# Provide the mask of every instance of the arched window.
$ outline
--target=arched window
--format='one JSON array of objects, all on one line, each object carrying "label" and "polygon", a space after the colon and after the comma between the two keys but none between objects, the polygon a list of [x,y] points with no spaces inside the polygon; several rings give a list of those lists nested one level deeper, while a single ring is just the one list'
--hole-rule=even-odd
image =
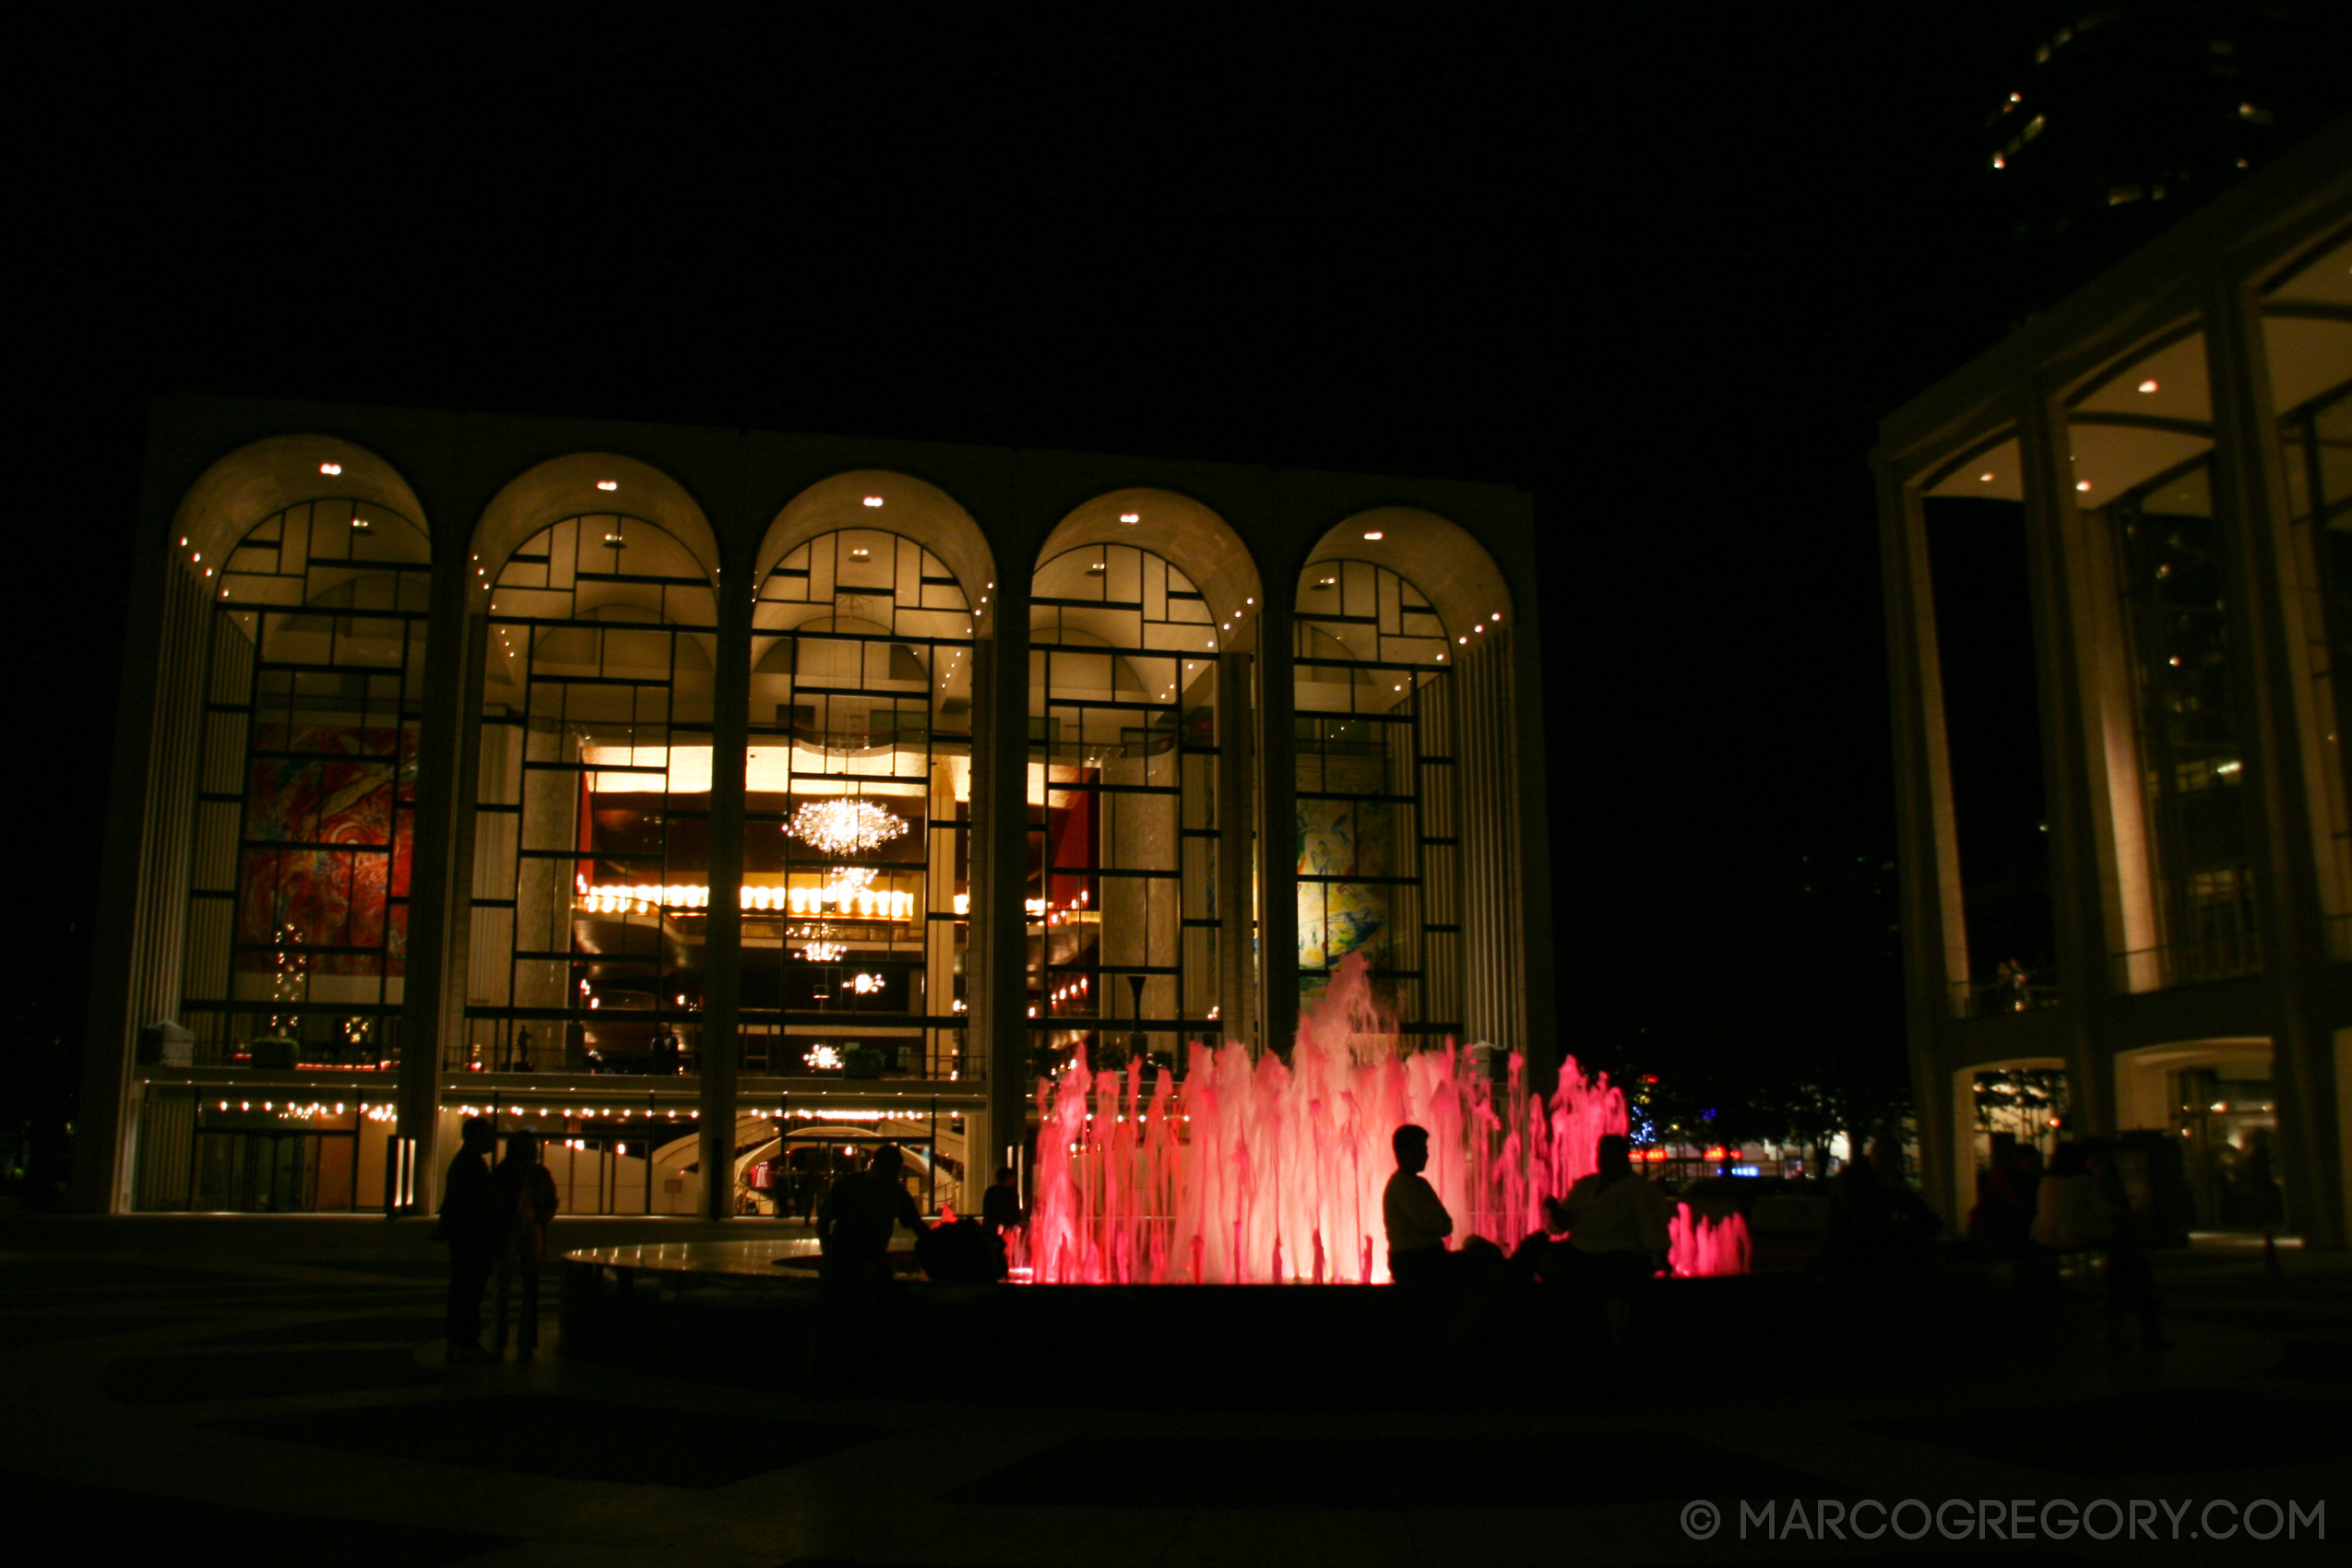
[{"label": "arched window", "polygon": [[567,517],[532,535],[497,569],[490,600],[481,731],[467,1039],[454,1043],[449,1066],[493,1071],[678,1074],[694,1069],[704,984],[716,600],[705,570],[678,538],[638,517],[610,514]]},{"label": "arched window", "polygon": [[1331,968],[1350,953],[1362,954],[1408,1035],[1455,1035],[1463,1030],[1455,742],[1447,630],[1436,611],[1412,583],[1387,567],[1359,560],[1331,559],[1310,564],[1301,579],[1295,622],[1298,963],[1302,1001],[1321,995]]},{"label": "arched window", "polygon": [[854,528],[821,534],[787,552],[762,580],[754,610],[745,816],[742,1012],[745,1070],[786,1075],[837,1068],[944,1079],[961,1075],[970,861],[972,617],[962,585],[935,555],[894,531]]},{"label": "arched window", "polygon": [[1036,1047],[1052,1063],[1083,1041],[1095,1066],[1117,1066],[1138,1050],[1174,1057],[1181,1040],[1218,1036],[1216,694],[1219,629],[1204,596],[1188,577],[1160,556],[1130,545],[1090,544],[1052,556],[1035,572],[1030,623],[1028,913],[1028,1004]]},{"label": "arched window", "polygon": [[391,1060],[402,991],[431,547],[418,525],[364,500],[314,500],[278,512],[247,532],[220,564],[204,655],[202,743],[196,776],[183,1015],[197,1035],[196,1061],[288,1067],[303,1063],[373,1064]]}]

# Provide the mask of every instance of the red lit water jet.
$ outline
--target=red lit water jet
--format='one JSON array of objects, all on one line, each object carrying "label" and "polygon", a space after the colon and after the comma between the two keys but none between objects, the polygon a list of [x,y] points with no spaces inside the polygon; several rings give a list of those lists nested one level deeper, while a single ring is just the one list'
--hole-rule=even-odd
[{"label": "red lit water jet", "polygon": [[[1289,1061],[1271,1051],[1253,1059],[1242,1044],[1194,1045],[1181,1092],[1168,1070],[1089,1074],[1082,1048],[1060,1076],[1038,1083],[1039,1128],[1030,1227],[1016,1245],[1016,1277],[1046,1284],[1385,1282],[1381,1195],[1394,1165],[1389,1140],[1398,1124],[1416,1123],[1431,1132],[1430,1180],[1455,1220],[1457,1237],[1482,1234],[1506,1248],[1543,1226],[1540,1204],[1596,1170],[1598,1139],[1629,1130],[1624,1096],[1601,1075],[1588,1080],[1571,1058],[1549,1098],[1527,1087],[1524,1057],[1513,1054],[1502,1090],[1455,1045],[1421,1052],[1401,1051],[1395,1020],[1374,1004],[1366,966],[1353,955],[1335,969],[1325,996],[1304,1013]],[[1674,1274],[1745,1273],[1749,1238],[1739,1217],[1709,1221],[1681,1206],[1673,1219],[1669,1257]]]}]

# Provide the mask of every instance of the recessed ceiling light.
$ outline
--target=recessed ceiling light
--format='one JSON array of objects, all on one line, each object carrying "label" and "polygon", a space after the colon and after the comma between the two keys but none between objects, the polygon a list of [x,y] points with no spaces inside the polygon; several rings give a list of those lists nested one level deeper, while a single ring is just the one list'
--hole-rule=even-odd
[{"label": "recessed ceiling light", "polygon": [[1384,538],[1383,530],[1373,529],[1365,531],[1362,537],[1369,541],[1378,541]]},{"label": "recessed ceiling light", "polygon": [[864,561],[870,559],[870,551],[865,548],[854,548],[849,552],[850,559],[860,561]]},{"label": "recessed ceiling light", "polygon": [[607,479],[596,481],[596,486],[600,491],[610,492],[616,491],[618,487],[617,481]]},{"label": "recessed ceiling light", "polygon": [[1095,574],[1103,573],[1106,569],[1105,564],[1098,562],[1098,563],[1089,564],[1086,569],[1088,573]]},{"label": "recessed ceiling light", "polygon": [[870,494],[862,497],[862,505],[870,508],[878,508],[884,505],[884,497]]},{"label": "recessed ceiling light", "polygon": [[1502,619],[1502,615],[1500,612],[1495,612],[1491,614],[1490,618],[1494,621],[1498,622]]},{"label": "recessed ceiling light", "polygon": [[2154,377],[2139,382],[2137,389],[2141,394],[2152,394],[2159,391],[2159,384]]},{"label": "recessed ceiling light", "polygon": [[1989,470],[1978,475],[1979,482],[1992,482],[1997,477],[1995,472]]},{"label": "recessed ceiling light", "polygon": [[2078,492],[2089,492],[2093,487],[2092,482],[2086,480],[2076,481],[2075,488]]},{"label": "recessed ceiling light", "polygon": [[333,476],[339,475],[342,471],[340,463],[331,462],[321,462],[318,471],[323,475]]},{"label": "recessed ceiling light", "polygon": [[1337,584],[1336,577],[1327,576],[1319,579],[1315,585],[1319,588],[1325,588],[1334,587]]},{"label": "recessed ceiling light", "polygon": [[1134,512],[1127,512],[1120,515],[1118,519],[1121,523],[1132,525],[1140,522],[1139,514]]}]

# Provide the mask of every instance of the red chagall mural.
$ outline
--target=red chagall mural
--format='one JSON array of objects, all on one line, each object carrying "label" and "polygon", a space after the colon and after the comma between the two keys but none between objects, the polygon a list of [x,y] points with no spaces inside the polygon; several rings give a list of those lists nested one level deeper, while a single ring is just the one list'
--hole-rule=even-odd
[{"label": "red chagall mural", "polygon": [[310,973],[399,975],[404,972],[406,905],[410,884],[417,728],[263,724],[255,731],[245,804],[244,857],[240,884],[237,968],[250,973],[278,968],[274,956],[244,944],[302,946]]}]

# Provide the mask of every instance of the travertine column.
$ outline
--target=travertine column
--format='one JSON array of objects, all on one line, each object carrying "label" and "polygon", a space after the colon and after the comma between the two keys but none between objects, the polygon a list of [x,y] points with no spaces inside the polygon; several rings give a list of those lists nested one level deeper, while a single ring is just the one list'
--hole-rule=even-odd
[{"label": "travertine column", "polygon": [[2247,722],[2244,766],[2263,896],[2264,979],[2273,1015],[2273,1075],[2289,1220],[2310,1245],[2339,1249],[2346,1244],[2347,1195],[2334,1033],[2327,1007],[2327,945],[2310,786],[2314,747],[2326,743],[2325,719],[2312,711],[2308,636],[2300,634],[2299,570],[2289,515],[2259,308],[2249,282],[2223,272],[2215,278],[2207,301],[2207,356],[2216,437],[2215,500],[2231,549],[2224,568],[2231,604],[2228,628]]},{"label": "travertine column", "polygon": [[697,1045],[703,1218],[726,1219],[733,1213],[734,1134],[741,1046],[739,1029],[743,847],[753,598],[756,588],[746,571],[740,581],[729,581],[721,572],[717,580],[718,627],[714,652],[709,854],[709,900],[705,926],[705,999]]}]

